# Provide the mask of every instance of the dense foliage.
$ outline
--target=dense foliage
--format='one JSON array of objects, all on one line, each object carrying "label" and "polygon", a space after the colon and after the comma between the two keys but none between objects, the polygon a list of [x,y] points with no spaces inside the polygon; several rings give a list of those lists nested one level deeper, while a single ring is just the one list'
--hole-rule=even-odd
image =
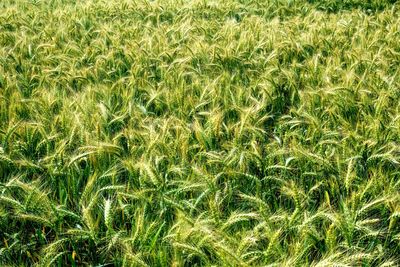
[{"label": "dense foliage", "polygon": [[400,260],[400,4],[395,1],[274,0],[176,1],[95,1],[56,0],[48,1],[1,0],[0,5],[0,266],[41,266],[261,266],[400,266]]}]

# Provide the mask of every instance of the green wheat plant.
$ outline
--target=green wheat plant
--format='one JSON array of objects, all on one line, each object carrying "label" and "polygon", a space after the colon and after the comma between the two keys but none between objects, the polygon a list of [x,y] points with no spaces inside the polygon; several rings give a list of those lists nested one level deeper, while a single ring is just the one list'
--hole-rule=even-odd
[{"label": "green wheat plant", "polygon": [[0,266],[386,266],[400,266],[400,3],[394,0],[367,1],[355,0],[230,0],[222,1],[200,0],[49,1],[3,0],[0,4]]}]

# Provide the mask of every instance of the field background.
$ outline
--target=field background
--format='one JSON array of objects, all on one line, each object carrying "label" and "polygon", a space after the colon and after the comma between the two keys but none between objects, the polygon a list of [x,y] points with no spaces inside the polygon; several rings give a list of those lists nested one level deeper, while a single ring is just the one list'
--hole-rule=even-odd
[{"label": "field background", "polygon": [[61,0],[44,1],[2,0],[0,4],[0,266],[7,266],[379,266],[400,266],[400,145],[400,4],[396,1],[329,0],[211,1],[83,1]]}]

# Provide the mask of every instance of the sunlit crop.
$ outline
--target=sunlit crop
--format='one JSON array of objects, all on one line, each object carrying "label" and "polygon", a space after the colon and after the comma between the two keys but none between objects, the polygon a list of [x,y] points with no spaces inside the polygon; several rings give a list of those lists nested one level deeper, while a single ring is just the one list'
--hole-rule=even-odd
[{"label": "sunlit crop", "polygon": [[391,0],[220,0],[161,0],[157,1],[55,0],[50,1],[2,0],[0,4],[0,266],[351,266],[400,266],[400,2]]}]

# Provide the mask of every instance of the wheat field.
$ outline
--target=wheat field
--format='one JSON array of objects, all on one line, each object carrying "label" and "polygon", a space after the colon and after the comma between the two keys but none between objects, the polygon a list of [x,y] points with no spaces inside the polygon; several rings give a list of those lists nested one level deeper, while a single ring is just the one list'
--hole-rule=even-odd
[{"label": "wheat field", "polygon": [[0,266],[381,266],[400,266],[400,2],[391,0],[220,0],[107,1],[103,0],[1,0],[0,5]]}]

